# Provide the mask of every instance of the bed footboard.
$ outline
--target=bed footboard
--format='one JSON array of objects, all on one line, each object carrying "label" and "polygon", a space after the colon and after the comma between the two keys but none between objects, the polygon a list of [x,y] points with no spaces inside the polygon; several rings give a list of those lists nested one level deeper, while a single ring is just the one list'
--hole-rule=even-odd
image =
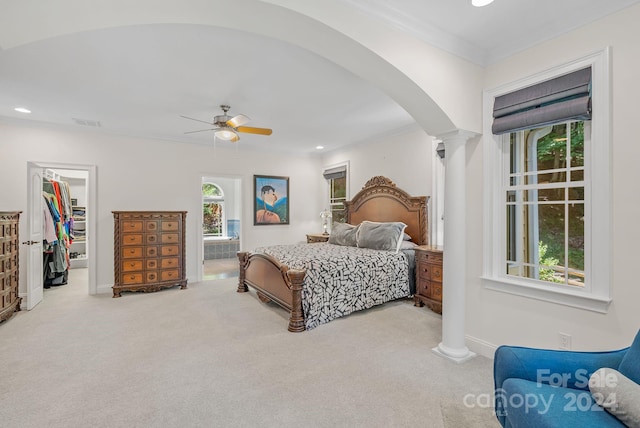
[{"label": "bed footboard", "polygon": [[304,317],[302,307],[302,286],[305,274],[305,270],[291,269],[271,256],[264,254],[252,254],[248,252],[238,252],[239,266],[239,279],[237,293],[247,292],[249,286],[255,289],[261,301],[266,303],[272,301],[290,312],[290,316],[288,330],[292,332],[300,332],[305,330]]}]

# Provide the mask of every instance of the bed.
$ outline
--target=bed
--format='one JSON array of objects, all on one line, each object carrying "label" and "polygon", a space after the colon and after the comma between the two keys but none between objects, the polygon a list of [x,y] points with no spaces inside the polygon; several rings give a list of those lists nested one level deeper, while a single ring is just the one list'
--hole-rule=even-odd
[{"label": "bed", "polygon": [[[237,291],[242,294],[253,287],[262,303],[273,302],[290,312],[288,330],[295,333],[308,330],[338,317],[412,294],[411,250],[388,251],[331,243],[311,243],[310,244],[280,245],[258,248],[251,252],[238,252],[239,266],[239,279]],[[346,202],[346,224],[340,227],[360,227],[360,237],[365,236],[364,230],[372,230],[377,227],[392,228],[399,223],[404,224],[403,235],[417,245],[427,245],[426,196],[411,196],[385,177],[377,176],[370,179],[351,201]],[[337,238],[338,233],[332,233],[329,242]],[[324,279],[328,274],[333,278]]]}]

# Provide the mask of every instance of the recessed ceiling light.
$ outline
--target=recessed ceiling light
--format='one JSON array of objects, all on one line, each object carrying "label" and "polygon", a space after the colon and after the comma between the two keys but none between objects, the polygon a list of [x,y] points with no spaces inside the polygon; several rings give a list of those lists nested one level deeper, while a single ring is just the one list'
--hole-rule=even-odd
[{"label": "recessed ceiling light", "polygon": [[472,5],[478,7],[480,7],[485,6],[493,2],[493,0],[472,0]]},{"label": "recessed ceiling light", "polygon": [[21,113],[31,113],[31,110],[28,109],[23,107],[15,107],[14,110]]},{"label": "recessed ceiling light", "polygon": [[316,147],[317,150],[321,150],[324,149],[324,146],[319,145],[317,146]]}]

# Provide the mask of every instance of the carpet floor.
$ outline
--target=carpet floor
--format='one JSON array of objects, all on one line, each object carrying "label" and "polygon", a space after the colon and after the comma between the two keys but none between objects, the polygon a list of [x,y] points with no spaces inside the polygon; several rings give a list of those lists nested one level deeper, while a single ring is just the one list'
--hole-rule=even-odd
[{"label": "carpet floor", "polygon": [[261,303],[255,293],[236,293],[237,277],[191,284],[184,290],[174,288],[154,293],[125,293],[117,300],[106,294],[89,296],[80,272],[71,271],[69,285],[45,290],[45,300],[31,311],[21,311],[0,325],[0,426],[5,427],[444,427],[498,427],[491,404],[493,385],[491,360],[480,356],[459,366],[430,352],[439,343],[441,335],[441,318],[425,308],[415,308],[409,300],[400,300],[348,316],[302,333],[287,332],[287,312],[273,305]]}]

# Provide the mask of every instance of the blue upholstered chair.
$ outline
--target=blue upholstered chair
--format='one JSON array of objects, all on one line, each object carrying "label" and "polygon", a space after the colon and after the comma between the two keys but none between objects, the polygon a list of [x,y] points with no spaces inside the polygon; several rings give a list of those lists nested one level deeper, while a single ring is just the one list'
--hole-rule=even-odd
[{"label": "blue upholstered chair", "polygon": [[[494,361],[495,404],[496,416],[503,427],[581,427],[612,427],[627,426],[640,426],[640,347],[640,331],[629,348],[606,352],[584,352],[560,351],[510,346],[501,346],[496,351]],[[600,382],[612,378],[617,382]]]}]

